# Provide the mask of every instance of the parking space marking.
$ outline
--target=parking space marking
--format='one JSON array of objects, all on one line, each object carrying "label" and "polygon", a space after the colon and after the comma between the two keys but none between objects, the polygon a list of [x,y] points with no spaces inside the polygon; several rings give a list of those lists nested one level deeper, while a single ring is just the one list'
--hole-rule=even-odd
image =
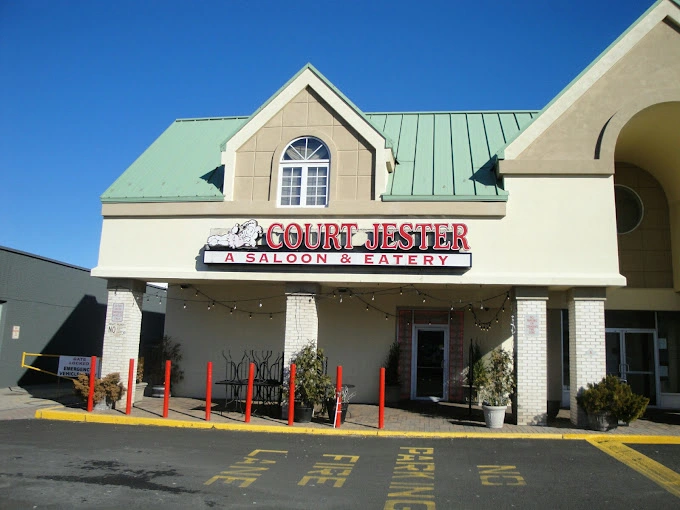
[{"label": "parking space marking", "polygon": [[242,488],[250,486],[254,482],[260,477],[262,473],[267,471],[270,465],[275,464],[276,460],[264,458],[271,454],[281,454],[285,455],[289,451],[256,449],[246,456],[240,461],[233,464],[226,470],[221,472],[205,482],[204,485],[210,485],[219,479],[225,484],[231,484],[235,482],[241,482],[235,485]]},{"label": "parking space marking", "polygon": [[428,447],[400,447],[400,452],[397,457],[389,489],[388,497],[383,510],[403,510],[412,509],[435,510],[436,506],[434,499],[434,476],[435,472],[434,453],[434,448]]},{"label": "parking space marking", "polygon": [[347,479],[356,463],[359,459],[359,456],[349,455],[325,454],[321,456],[331,458],[326,462],[316,462],[313,467],[298,483],[299,486],[305,486],[312,481],[316,485],[323,485],[329,482],[333,483],[333,487],[338,488],[342,487]]},{"label": "parking space marking", "polygon": [[680,498],[680,475],[674,471],[616,440],[610,439],[587,439],[589,443],[653,481],[675,496]]},{"label": "parking space marking", "polygon": [[514,465],[477,465],[482,485],[489,486],[525,486],[526,482]]}]

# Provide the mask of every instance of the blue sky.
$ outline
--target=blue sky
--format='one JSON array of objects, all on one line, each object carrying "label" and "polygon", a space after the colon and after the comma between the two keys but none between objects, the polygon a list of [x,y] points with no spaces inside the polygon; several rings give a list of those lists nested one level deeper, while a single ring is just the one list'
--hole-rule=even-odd
[{"label": "blue sky", "polygon": [[97,264],[102,219],[99,196],[175,118],[249,115],[307,62],[311,62],[363,111],[501,110],[541,109],[650,6],[652,0],[573,0],[566,2],[535,0],[354,1],[315,2],[126,0],[105,1],[0,0],[0,245],[90,268]]}]

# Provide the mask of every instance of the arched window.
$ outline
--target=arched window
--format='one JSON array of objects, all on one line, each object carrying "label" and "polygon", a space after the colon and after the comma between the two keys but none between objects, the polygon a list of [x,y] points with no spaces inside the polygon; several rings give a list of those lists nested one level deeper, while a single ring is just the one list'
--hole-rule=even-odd
[{"label": "arched window", "polygon": [[328,203],[330,154],[326,145],[315,137],[303,137],[295,140],[288,145],[284,151],[280,162],[279,183],[279,206],[325,207]]}]

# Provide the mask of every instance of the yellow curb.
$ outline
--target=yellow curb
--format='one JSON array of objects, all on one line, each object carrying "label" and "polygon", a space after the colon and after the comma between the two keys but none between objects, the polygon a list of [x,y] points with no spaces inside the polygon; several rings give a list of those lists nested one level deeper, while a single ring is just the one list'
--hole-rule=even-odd
[{"label": "yellow curb", "polygon": [[552,440],[611,440],[623,443],[640,444],[680,444],[680,437],[668,436],[611,435],[579,433],[564,434],[556,433],[471,432],[419,432],[415,431],[365,430],[341,429],[278,425],[261,425],[241,423],[218,423],[202,421],[192,421],[163,418],[146,418],[123,415],[107,415],[68,411],[61,406],[36,410],[35,419],[140,426],[150,426],[197,429],[210,429],[231,431],[338,436],[347,436],[396,438],[445,439],[529,439]]}]

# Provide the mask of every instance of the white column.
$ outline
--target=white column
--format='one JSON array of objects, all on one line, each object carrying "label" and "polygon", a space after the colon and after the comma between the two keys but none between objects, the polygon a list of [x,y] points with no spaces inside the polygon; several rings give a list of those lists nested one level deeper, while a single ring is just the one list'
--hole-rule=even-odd
[{"label": "white column", "polygon": [[[134,399],[136,383],[136,377],[133,377],[133,383],[132,388],[127,388],[128,384],[129,360],[134,357],[136,368],[138,360],[142,315],[143,294],[146,288],[146,283],[133,280],[116,280],[108,280],[108,299],[103,347],[101,376],[112,373],[119,372],[121,381],[128,391],[131,391]],[[126,393],[120,401],[128,399]]]},{"label": "white column", "polygon": [[288,367],[293,356],[305,346],[311,342],[316,347],[318,339],[318,321],[316,297],[320,287],[316,284],[286,284],[286,311],[284,357],[284,366]]},{"label": "white column", "polygon": [[569,330],[570,405],[570,418],[572,423],[578,426],[584,426],[588,423],[585,412],[577,406],[576,396],[586,387],[587,383],[599,382],[606,374],[605,324],[604,303],[607,289],[601,288],[579,288],[570,290],[568,298]]},{"label": "white column", "polygon": [[517,400],[517,425],[545,425],[547,420],[547,308],[548,292],[546,288],[520,287],[514,289],[517,309],[517,322],[515,332],[515,357],[517,380],[516,396]]}]

